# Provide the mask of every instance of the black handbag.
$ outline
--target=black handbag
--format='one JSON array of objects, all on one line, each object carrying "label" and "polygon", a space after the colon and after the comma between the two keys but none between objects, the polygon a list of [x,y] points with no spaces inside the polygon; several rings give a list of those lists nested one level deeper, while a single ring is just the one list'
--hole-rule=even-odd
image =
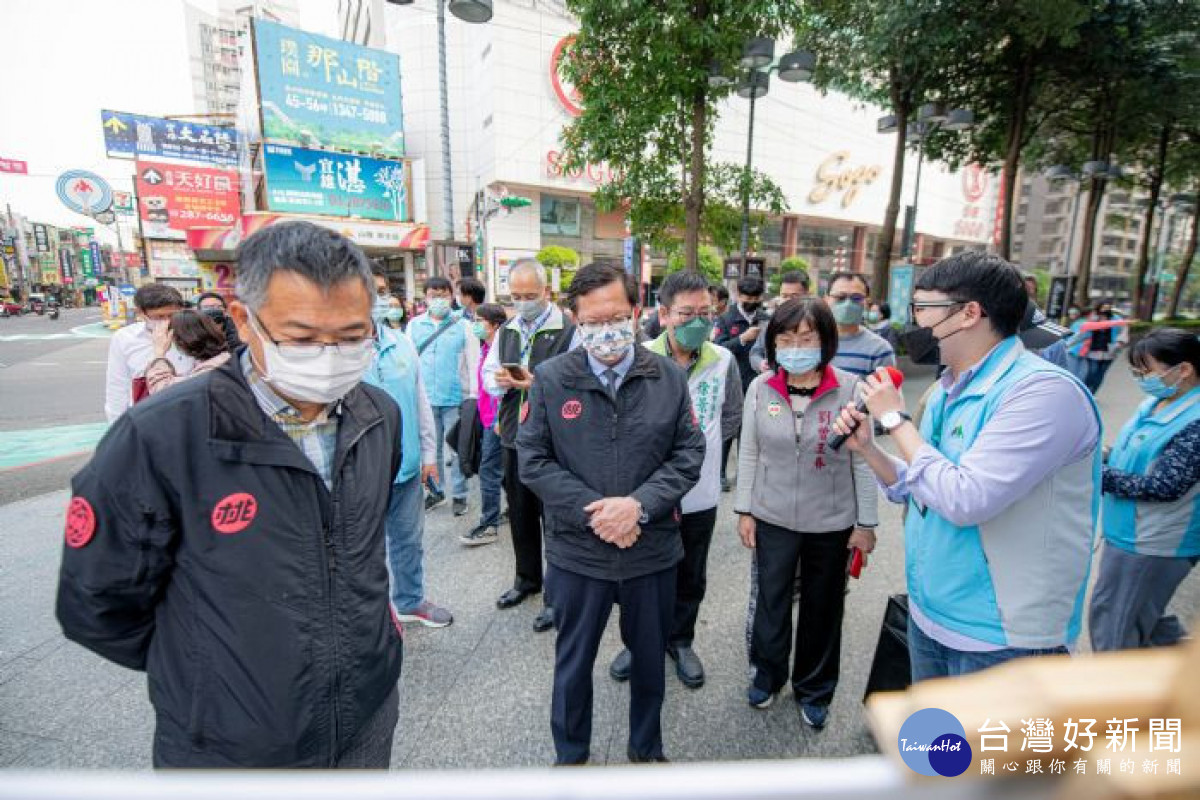
[{"label": "black handbag", "polygon": [[903,691],[911,685],[911,667],[908,643],[908,628],[909,620],[908,597],[905,593],[889,596],[876,649],[863,700],[876,691]]}]

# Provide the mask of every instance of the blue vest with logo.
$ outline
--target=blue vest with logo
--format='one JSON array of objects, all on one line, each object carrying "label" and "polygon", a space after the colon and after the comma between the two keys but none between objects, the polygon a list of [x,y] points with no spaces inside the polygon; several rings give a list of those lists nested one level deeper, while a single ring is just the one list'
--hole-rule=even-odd
[{"label": "blue vest with logo", "polygon": [[401,413],[400,441],[402,450],[402,462],[393,482],[398,484],[410,480],[418,474],[420,469],[420,417],[417,402],[419,360],[415,346],[404,334],[379,325],[375,359],[364,377],[365,382],[386,391],[399,406]]},{"label": "blue vest with logo", "polygon": [[[1048,648],[1070,643],[1078,636],[1100,498],[1101,463],[1098,437],[1094,452],[1051,473],[1036,487],[994,517],[975,525],[959,526],[911,499],[906,522],[906,570],[910,600],[926,618],[950,632],[1001,647]],[[954,464],[960,463],[1012,387],[1035,373],[1052,372],[1078,384],[1088,407],[1077,412],[1094,414],[1099,426],[1100,415],[1091,396],[1071,374],[1028,352],[1014,336],[998,344],[957,398],[949,402],[940,383],[931,395],[921,423],[921,437]],[[1047,409],[1047,415],[1063,411]]]},{"label": "blue vest with logo", "polygon": [[440,335],[420,355],[421,366],[424,375],[429,402],[436,407],[458,407],[466,395],[459,374],[459,363],[466,345],[466,336],[470,335],[467,323],[452,314],[438,322],[426,313],[419,316],[410,323],[407,333],[418,348],[433,335],[444,324],[449,323],[450,327]]},{"label": "blue vest with logo", "polygon": [[[1106,541],[1121,549],[1144,555],[1172,557],[1200,557],[1200,484],[1196,484],[1178,500],[1167,502],[1140,501],[1108,494],[1103,497],[1103,530]],[[1109,467],[1137,475],[1147,476],[1170,441],[1192,423],[1200,419],[1200,386],[1156,415],[1152,412],[1159,400],[1152,398],[1145,401],[1121,431],[1109,457]]]}]

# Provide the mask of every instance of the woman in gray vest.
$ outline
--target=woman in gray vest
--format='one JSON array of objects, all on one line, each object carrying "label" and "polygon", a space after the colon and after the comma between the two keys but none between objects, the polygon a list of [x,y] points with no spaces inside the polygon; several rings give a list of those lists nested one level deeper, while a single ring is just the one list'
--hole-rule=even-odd
[{"label": "woman in gray vest", "polygon": [[789,678],[788,658],[792,653],[792,589],[798,566],[801,588],[791,683],[805,722],[817,730],[824,727],[837,682],[848,560],[854,546],[868,554],[874,547],[877,518],[877,486],[868,466],[847,449],[834,452],[827,444],[838,412],[854,399],[858,378],[831,365],[838,348],[837,325],[823,301],[804,298],[780,305],[766,329],[766,347],[769,370],[755,379],[747,390],[742,425],[735,510],[739,515],[739,534],[744,545],[753,550],[757,586],[752,588],[749,704],[765,710]]},{"label": "woman in gray vest", "polygon": [[1159,329],[1148,334],[1133,346],[1128,357],[1139,387],[1148,396],[1119,434],[1103,472],[1103,525],[1104,549],[1090,607],[1090,636],[1094,651],[1177,644],[1187,633],[1176,616],[1164,613],[1176,589],[1200,559],[1200,341],[1194,333],[1176,329]]}]

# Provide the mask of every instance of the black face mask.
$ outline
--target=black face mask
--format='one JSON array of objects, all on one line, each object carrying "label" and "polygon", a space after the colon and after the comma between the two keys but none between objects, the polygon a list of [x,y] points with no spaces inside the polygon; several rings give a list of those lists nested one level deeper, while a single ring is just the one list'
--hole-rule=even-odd
[{"label": "black face mask", "polygon": [[748,314],[753,314],[761,308],[761,302],[750,302],[741,304],[742,309]]},{"label": "black face mask", "polygon": [[[926,327],[911,325],[901,334],[901,338],[913,363],[925,365],[941,365],[940,340],[934,334],[934,330],[947,321],[957,313],[959,309],[932,326]],[[961,331],[960,329],[942,338],[948,338]]]},{"label": "black face mask", "polygon": [[219,325],[223,325],[227,316],[224,311],[220,309],[205,309],[200,312],[207,316]]}]

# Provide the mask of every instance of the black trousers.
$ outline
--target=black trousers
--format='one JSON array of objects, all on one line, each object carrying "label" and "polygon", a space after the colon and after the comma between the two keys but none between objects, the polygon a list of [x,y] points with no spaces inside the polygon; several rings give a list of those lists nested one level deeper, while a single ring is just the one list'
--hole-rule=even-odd
[{"label": "black trousers", "polygon": [[673,621],[669,641],[670,646],[691,646],[695,636],[695,627],[701,605],[706,593],[707,577],[707,561],[716,520],[717,508],[682,515],[680,526],[685,558],[677,566],[676,592]]},{"label": "black trousers", "polygon": [[798,561],[801,586],[791,681],[798,702],[826,705],[831,702],[839,677],[841,635],[849,552],[846,548],[852,529],[832,532],[798,532],[757,520],[755,558],[758,577],[750,656],[754,686],[772,692],[779,691],[788,680],[788,658],[792,645],[792,598]]},{"label": "black trousers", "polygon": [[729,457],[735,443],[740,439],[739,435],[732,438],[723,440],[722,445],[722,457],[720,469],[720,476],[722,481],[726,480]]},{"label": "black trousers", "polygon": [[517,451],[513,448],[503,446],[503,483],[508,505],[511,536],[515,558],[515,575],[514,587],[526,590],[541,590],[543,585],[542,536],[542,503],[536,494],[521,482],[518,474]]},{"label": "black trousers", "polygon": [[631,757],[654,758],[663,755],[661,709],[665,693],[664,659],[675,599],[676,568],[620,582],[590,578],[550,565],[547,569],[547,588],[554,598],[557,628],[551,721],[557,765],[584,764],[589,760],[593,705],[593,669],[600,643],[614,603],[620,604],[620,630],[623,643],[632,655],[628,753]]}]

